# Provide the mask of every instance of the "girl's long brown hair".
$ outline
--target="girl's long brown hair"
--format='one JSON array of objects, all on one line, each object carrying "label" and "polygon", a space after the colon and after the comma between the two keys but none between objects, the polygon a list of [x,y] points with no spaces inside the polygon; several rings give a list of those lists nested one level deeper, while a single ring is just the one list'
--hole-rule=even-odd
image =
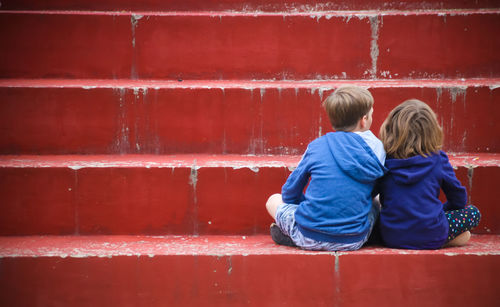
[{"label": "girl's long brown hair", "polygon": [[418,155],[426,156],[439,151],[442,147],[443,135],[442,130],[437,121],[436,115],[428,105],[421,101],[416,99],[411,99],[404,102],[393,109],[381,126],[379,135],[388,156],[398,159],[404,159]]}]

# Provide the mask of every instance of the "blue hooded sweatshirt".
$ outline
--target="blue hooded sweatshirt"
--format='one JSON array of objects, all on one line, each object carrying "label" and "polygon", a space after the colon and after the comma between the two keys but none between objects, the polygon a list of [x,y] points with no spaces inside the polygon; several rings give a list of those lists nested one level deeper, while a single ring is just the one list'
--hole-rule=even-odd
[{"label": "blue hooded sweatshirt", "polygon": [[[444,211],[465,208],[467,198],[466,191],[457,179],[446,154],[441,151],[428,157],[416,156],[406,159],[386,159],[386,166],[389,172],[380,182],[380,199],[382,206],[380,218],[380,230],[384,242],[388,247],[415,249],[438,249],[445,243],[448,236],[449,225]],[[448,201],[443,205],[439,198],[441,188]]]},{"label": "blue hooded sweatshirt", "polygon": [[[295,213],[295,219],[299,230],[305,236],[318,241],[327,242],[350,243],[358,242],[367,236],[370,227],[368,217],[372,204],[372,193],[376,180],[384,174],[385,168],[374,153],[361,136],[355,133],[338,131],[324,135],[310,143],[303,157],[282,188],[282,202],[299,205]],[[308,183],[307,190],[303,192]]]}]

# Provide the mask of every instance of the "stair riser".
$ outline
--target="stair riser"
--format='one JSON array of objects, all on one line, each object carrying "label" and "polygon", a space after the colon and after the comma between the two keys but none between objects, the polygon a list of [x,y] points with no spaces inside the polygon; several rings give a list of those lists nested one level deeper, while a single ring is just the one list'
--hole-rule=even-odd
[{"label": "stair riser", "polygon": [[378,13],[329,15],[300,14],[282,15],[236,14],[226,13],[190,16],[173,13],[165,15],[138,15],[119,13],[50,14],[0,13],[0,33],[5,47],[0,50],[0,76],[12,78],[106,78],[229,79],[305,79],[438,78],[500,77],[500,40],[493,30],[500,28],[500,11],[454,13],[404,14],[376,15]]},{"label": "stair riser", "polygon": [[270,194],[279,192],[289,172],[287,168],[263,168],[257,172],[247,169],[220,168],[192,169],[188,168],[162,169],[130,168],[81,169],[77,171],[70,169],[0,169],[0,178],[4,209],[1,218],[0,235],[57,234],[147,234],[151,235],[174,234],[244,234],[267,233],[271,219],[267,215],[264,205]]},{"label": "stair riser", "polygon": [[56,77],[60,78],[73,77],[82,77],[121,78],[130,76],[132,53],[132,38],[130,18],[96,15],[75,16],[71,15],[29,14],[10,14],[2,13],[0,17],[0,34],[4,39],[3,46],[0,50],[1,65],[0,72],[1,77],[27,78],[32,77],[39,78]]},{"label": "stair riser", "polygon": [[[266,234],[272,221],[264,206],[267,199],[272,193],[279,193],[290,171],[287,167],[256,167],[252,169],[236,167],[193,167],[160,168],[130,167],[104,167],[75,169],[65,168],[0,168],[0,190],[2,197],[2,213],[0,217],[0,235],[31,235],[108,234],[112,235],[127,234],[163,235],[168,234],[239,234],[243,235]],[[500,195],[496,186],[500,177],[500,166],[477,166],[471,172],[469,167],[460,166],[456,171],[459,179],[470,193],[470,201],[481,210],[482,220],[475,232],[500,234],[500,212],[496,204]]]},{"label": "stair riser", "polygon": [[482,218],[483,222],[478,226],[477,233],[500,234],[500,223],[497,222],[500,216],[500,207],[495,199],[500,198],[500,193],[496,187],[500,181],[500,172],[495,170],[492,168],[475,168],[471,170],[468,170],[469,188],[470,202],[473,204],[477,204],[481,207]]},{"label": "stair riser", "polygon": [[3,258],[0,263],[0,301],[7,306],[49,306],[54,305],[77,306],[162,306],[166,304],[184,306],[221,305],[242,306],[273,306],[285,304],[292,306],[335,306],[339,305],[362,306],[372,303],[384,302],[384,306],[419,306],[426,305],[453,306],[496,306],[498,299],[496,280],[500,273],[499,257],[495,255],[463,255],[459,257],[446,255],[390,255],[319,254],[314,255],[304,255],[160,256],[149,257],[141,256],[102,258],[91,257],[75,258],[40,257],[36,258]]},{"label": "stair riser", "polygon": [[442,16],[429,15],[419,16],[384,16],[381,20],[378,41],[379,51],[377,65],[378,77],[405,78],[431,78],[454,77],[460,78],[477,77],[492,77],[500,73],[500,55],[497,51],[500,47],[500,38],[493,34],[491,27],[500,28],[500,14],[455,16],[453,14]]},{"label": "stair riser", "polygon": [[[0,111],[0,154],[172,154],[177,153],[302,154],[309,142],[332,129],[321,102],[331,93],[332,89],[278,87],[241,89],[237,88],[120,88],[58,88],[2,87],[0,91],[1,102]],[[500,152],[500,139],[494,135],[500,128],[494,114],[500,114],[500,88],[484,86],[454,87],[434,87],[417,85],[405,87],[374,87],[370,89],[375,99],[375,110],[372,130],[376,135],[382,122],[393,107],[410,98],[418,98],[428,103],[437,113],[444,130],[444,147],[446,151],[461,152]]]}]

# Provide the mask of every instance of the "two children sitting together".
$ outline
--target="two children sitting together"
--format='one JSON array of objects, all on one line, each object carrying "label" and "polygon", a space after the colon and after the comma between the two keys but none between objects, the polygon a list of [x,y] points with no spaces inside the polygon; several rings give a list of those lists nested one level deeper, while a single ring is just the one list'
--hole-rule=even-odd
[{"label": "two children sitting together", "polygon": [[[345,251],[360,249],[368,240],[377,221],[383,243],[388,247],[415,249],[437,249],[446,246],[462,246],[470,239],[470,230],[479,224],[480,214],[477,208],[467,204],[466,190],[457,179],[446,154],[441,150],[443,135],[435,114],[426,103],[414,99],[406,101],[392,110],[380,129],[380,140],[369,130],[372,122],[374,100],[369,91],[362,88],[350,86],[339,88],[323,102],[335,132],[329,133],[311,142],[297,167],[290,175],[282,189],[282,193],[271,195],[266,204],[267,210],[277,223],[271,225],[271,236],[275,242],[282,245],[295,246],[308,250]],[[448,201],[443,204],[439,198],[442,189]]]}]

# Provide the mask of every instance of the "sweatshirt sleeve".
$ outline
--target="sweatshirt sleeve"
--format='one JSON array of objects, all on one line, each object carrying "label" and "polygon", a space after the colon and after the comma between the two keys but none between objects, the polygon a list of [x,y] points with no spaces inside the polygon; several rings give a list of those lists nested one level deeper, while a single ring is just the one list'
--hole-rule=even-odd
[{"label": "sweatshirt sleeve", "polygon": [[448,201],[444,205],[444,211],[462,209],[466,206],[467,202],[467,195],[465,187],[462,186],[460,182],[456,177],[454,170],[450,163],[447,155],[443,152],[441,152],[443,176],[441,187]]},{"label": "sweatshirt sleeve", "polygon": [[282,188],[282,199],[284,203],[293,204],[298,204],[304,200],[303,191],[309,180],[310,174],[309,169],[309,165],[310,149],[308,148],[304,154],[296,169],[291,173]]}]

